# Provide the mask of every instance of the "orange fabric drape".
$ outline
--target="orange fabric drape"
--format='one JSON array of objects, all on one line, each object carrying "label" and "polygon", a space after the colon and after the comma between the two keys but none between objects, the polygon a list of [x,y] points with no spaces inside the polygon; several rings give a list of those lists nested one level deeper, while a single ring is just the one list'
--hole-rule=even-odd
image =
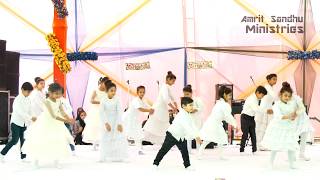
[{"label": "orange fabric drape", "polygon": [[[67,38],[67,22],[66,17],[62,19],[59,19],[56,11],[54,10],[53,28],[53,32],[56,36],[59,42],[60,46],[60,47],[65,53],[67,44],[66,40]],[[56,82],[63,86],[65,90],[66,86],[66,77],[64,73],[60,71],[60,70],[55,61],[53,61],[54,75],[54,82]],[[64,0],[64,4],[66,4],[66,0]]]}]

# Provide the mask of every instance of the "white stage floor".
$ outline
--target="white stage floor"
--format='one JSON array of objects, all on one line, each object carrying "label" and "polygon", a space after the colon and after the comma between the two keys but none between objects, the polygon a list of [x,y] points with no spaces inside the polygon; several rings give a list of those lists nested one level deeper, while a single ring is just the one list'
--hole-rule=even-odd
[{"label": "white stage floor", "polygon": [[[277,180],[282,179],[298,180],[305,179],[319,179],[320,161],[320,144],[316,144],[308,147],[308,154],[312,159],[308,162],[298,160],[297,164],[300,169],[294,170],[288,168],[287,153],[278,153],[274,169],[270,171],[268,164],[269,152],[260,152],[256,155],[239,156],[238,147],[229,147],[225,149],[225,156],[229,160],[218,160],[214,150],[206,150],[202,160],[198,160],[195,155],[191,155],[191,164],[195,167],[195,171],[187,171],[183,168],[181,155],[177,149],[170,151],[161,163],[158,170],[153,170],[152,163],[159,147],[155,147],[149,146],[144,148],[146,155],[136,155],[136,148],[130,145],[130,153],[131,157],[128,163],[98,163],[99,151],[92,151],[92,146],[77,146],[77,151],[76,156],[73,156],[61,162],[62,169],[56,169],[50,164],[42,164],[41,169],[34,169],[31,163],[24,163],[19,160],[19,152],[17,146],[12,149],[5,158],[5,163],[0,163],[0,179],[6,180],[21,179],[33,180],[38,179],[86,179],[90,180],[101,179],[129,179],[142,180],[146,179],[150,180],[162,179],[166,179],[170,180],[175,178],[181,180],[192,179],[197,180],[201,179],[208,180],[213,180],[216,178],[224,178],[228,180],[271,179]],[[248,153],[251,150],[247,148]]]}]

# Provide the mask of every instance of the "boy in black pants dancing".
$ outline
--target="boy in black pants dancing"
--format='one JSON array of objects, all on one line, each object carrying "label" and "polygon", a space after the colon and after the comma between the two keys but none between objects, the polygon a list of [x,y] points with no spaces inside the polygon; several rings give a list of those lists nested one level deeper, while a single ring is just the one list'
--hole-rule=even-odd
[{"label": "boy in black pants dancing", "polygon": [[[257,112],[262,112],[263,110],[259,105],[259,101],[267,94],[267,90],[262,86],[258,86],[254,94],[250,95],[246,100],[244,104],[243,110],[241,114],[241,129],[243,134],[242,135],[240,149],[240,153],[244,153],[244,152],[246,141],[248,138],[249,133],[251,135],[250,136],[252,144],[252,151],[254,154],[257,150],[256,139],[256,134],[255,129],[256,125],[254,117]],[[268,109],[267,112],[268,114],[272,114],[272,109]]]},{"label": "boy in black pants dancing", "polygon": [[[31,122],[36,120],[36,117],[32,117],[31,106],[31,100],[29,99],[29,95],[30,95],[33,89],[33,87],[31,83],[27,82],[24,82],[21,88],[21,92],[15,99],[13,103],[13,112],[11,118],[11,129],[12,137],[11,139],[2,150],[0,154],[0,162],[4,162],[4,157],[13,146],[17,144],[20,139],[20,150],[23,145],[25,139],[24,138],[24,131],[25,131],[27,127]],[[26,157],[26,153],[25,155],[22,151],[21,154],[21,158],[23,161]]]},{"label": "boy in black pants dancing", "polygon": [[184,167],[191,170],[190,166],[189,155],[187,145],[187,140],[196,138],[196,141],[201,145],[201,141],[198,135],[198,131],[193,122],[192,123],[193,120],[190,114],[193,110],[193,101],[191,98],[187,97],[182,97],[181,100],[181,106],[182,108],[175,118],[175,119],[168,129],[166,133],[166,136],[164,142],[155,159],[153,165],[157,168],[163,158],[171,148],[175,145],[177,146],[180,151],[181,152],[184,163]]}]

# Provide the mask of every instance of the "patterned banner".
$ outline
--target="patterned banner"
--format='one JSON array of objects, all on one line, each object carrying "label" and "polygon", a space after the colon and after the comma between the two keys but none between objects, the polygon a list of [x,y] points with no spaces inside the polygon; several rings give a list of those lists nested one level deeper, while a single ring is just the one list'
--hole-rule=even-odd
[{"label": "patterned banner", "polygon": [[141,63],[126,63],[126,70],[141,70],[150,69],[150,62],[145,62]]},{"label": "patterned banner", "polygon": [[209,69],[213,68],[213,66],[212,61],[199,61],[197,62],[188,62],[188,69]]}]

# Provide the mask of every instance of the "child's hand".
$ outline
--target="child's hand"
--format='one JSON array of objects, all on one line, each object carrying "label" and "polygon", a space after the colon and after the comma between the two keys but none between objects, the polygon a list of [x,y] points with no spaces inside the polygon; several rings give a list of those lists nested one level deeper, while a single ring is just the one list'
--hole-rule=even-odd
[{"label": "child's hand", "polygon": [[236,129],[236,133],[238,133],[240,131],[238,127],[234,128]]},{"label": "child's hand", "polygon": [[32,117],[31,119],[34,123],[37,119],[36,117]]},{"label": "child's hand", "polygon": [[149,114],[152,115],[154,113],[154,109],[150,109]]},{"label": "child's hand", "polygon": [[109,123],[105,123],[105,127],[108,132],[112,131],[111,130],[111,125],[110,127]]},{"label": "child's hand", "polygon": [[75,125],[75,119],[71,118],[69,118],[68,121],[68,123],[73,125],[74,123]]},{"label": "child's hand", "polygon": [[196,137],[196,142],[201,145],[202,143],[201,139],[199,138],[201,137]]},{"label": "child's hand", "polygon": [[273,114],[273,110],[272,109],[268,109],[267,112],[267,114]]},{"label": "child's hand", "polygon": [[120,123],[117,127],[117,129],[121,134],[123,132],[123,128],[121,124]]},{"label": "child's hand", "polygon": [[292,121],[296,119],[297,115],[296,112],[295,112],[291,114],[291,118],[290,118]]}]

